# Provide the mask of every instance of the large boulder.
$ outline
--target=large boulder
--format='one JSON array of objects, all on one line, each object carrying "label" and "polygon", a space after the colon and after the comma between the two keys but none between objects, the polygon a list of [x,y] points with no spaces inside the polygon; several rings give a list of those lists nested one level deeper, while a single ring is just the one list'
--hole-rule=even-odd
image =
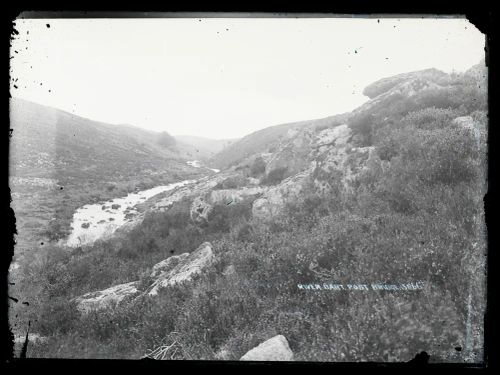
[{"label": "large boulder", "polygon": [[290,350],[287,339],[282,335],[278,335],[262,343],[249,351],[239,359],[242,361],[293,361],[293,352]]},{"label": "large boulder", "polygon": [[100,291],[92,292],[83,295],[74,299],[78,310],[82,313],[88,313],[91,311],[99,311],[114,308],[121,303],[128,297],[132,297],[140,292],[137,289],[139,282],[137,281],[124,284],[117,285]]},{"label": "large boulder", "polygon": [[211,265],[214,260],[214,255],[211,244],[209,242],[205,242],[198,247],[195,251],[187,255],[183,254],[178,259],[178,263],[172,267],[166,267],[165,269],[145,292],[148,296],[157,296],[159,289],[190,281],[196,276],[200,274],[207,266]]},{"label": "large boulder", "polygon": [[429,92],[448,87],[452,84],[452,77],[448,74],[435,69],[429,69],[421,71],[406,73],[392,77],[382,79],[373,83],[365,88],[362,94],[366,95],[371,99],[349,113],[351,119],[359,116],[370,115],[384,110],[389,106],[393,105],[392,103],[418,95],[420,96],[425,95],[425,92]]}]

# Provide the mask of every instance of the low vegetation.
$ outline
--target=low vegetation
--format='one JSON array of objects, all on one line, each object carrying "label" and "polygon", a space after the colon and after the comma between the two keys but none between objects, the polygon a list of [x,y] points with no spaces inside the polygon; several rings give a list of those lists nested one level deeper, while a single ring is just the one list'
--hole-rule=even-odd
[{"label": "low vegetation", "polygon": [[266,174],[260,182],[264,185],[276,185],[280,183],[283,179],[287,177],[288,168],[284,167],[279,167],[274,169],[273,169]]},{"label": "low vegetation", "polygon": [[[395,99],[382,111],[352,119],[349,123],[360,145],[374,146],[376,152],[348,190],[339,186],[334,194],[323,195],[314,189],[314,179],[301,199],[287,205],[284,212],[266,224],[251,217],[251,199],[237,203],[216,205],[204,224],[195,224],[189,217],[190,198],[179,202],[165,212],[148,214],[142,224],[125,234],[106,242],[97,242],[89,249],[70,252],[54,246],[32,255],[22,280],[36,331],[49,337],[48,342],[30,346],[28,355],[34,357],[139,358],[160,345],[172,345],[169,359],[216,359],[225,351],[225,359],[237,360],[250,348],[277,334],[285,335],[297,361],[384,361],[409,360],[424,349],[434,362],[472,360],[481,355],[482,315],[485,293],[482,252],[485,247],[482,204],[485,177],[486,107],[479,94],[468,86],[466,81],[461,81],[447,91],[430,92],[432,106],[421,96],[402,103]],[[195,283],[162,290],[157,297],[126,305],[116,310],[81,317],[69,300],[81,294],[125,282],[144,279],[154,264],[172,255],[192,251],[203,241],[211,241],[217,260]],[[300,284],[394,284],[422,282],[423,289],[403,291],[302,290]],[[471,115],[479,125],[476,133],[460,126],[452,120],[463,115]],[[278,184],[286,174],[286,170],[273,170],[264,177],[264,184]],[[250,167],[255,176],[262,175],[262,164]],[[230,266],[234,267],[234,274],[223,272]],[[334,172],[325,178],[338,181]]]}]

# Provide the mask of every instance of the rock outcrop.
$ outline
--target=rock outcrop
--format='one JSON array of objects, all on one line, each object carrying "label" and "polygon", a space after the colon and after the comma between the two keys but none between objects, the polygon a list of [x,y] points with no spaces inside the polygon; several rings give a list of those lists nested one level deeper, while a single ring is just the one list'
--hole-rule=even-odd
[{"label": "rock outcrop", "polygon": [[[330,193],[333,185],[339,186],[344,190],[349,190],[356,177],[365,167],[374,154],[374,147],[353,147],[351,142],[352,136],[352,131],[346,123],[319,130],[308,129],[294,130],[293,141],[278,149],[270,163],[274,163],[279,160],[290,160],[297,157],[301,162],[294,162],[290,165],[302,168],[299,172],[284,180],[279,184],[269,188],[253,203],[252,212],[253,216],[262,219],[267,220],[280,213],[288,202],[300,200],[309,189],[314,186],[319,193]],[[293,149],[294,144],[299,150]],[[301,142],[294,142],[300,138]]]},{"label": "rock outcrop", "polygon": [[372,99],[391,90],[401,83],[406,83],[410,81],[416,80],[440,82],[440,83],[445,84],[449,82],[449,75],[434,68],[429,69],[396,75],[391,77],[381,79],[367,86],[363,91],[363,95],[365,95]]},{"label": "rock outcrop", "polygon": [[303,191],[308,178],[315,167],[315,163],[312,163],[308,169],[293,176],[286,179],[278,185],[270,188],[259,198],[254,201],[252,207],[252,213],[254,217],[265,220],[270,219],[275,215],[281,212],[287,202],[297,199]]},{"label": "rock outcrop", "polygon": [[194,199],[191,205],[190,212],[190,218],[196,223],[200,223],[208,221],[208,217],[215,204],[224,204],[229,205],[240,202],[248,197],[257,196],[261,194],[265,191],[265,188],[258,186],[252,187],[244,187],[240,189],[227,189],[213,190],[203,196],[199,196]]},{"label": "rock outcrop", "polygon": [[314,129],[304,128],[306,129],[290,129],[287,134],[286,138],[278,145],[278,151],[274,153],[266,165],[266,174],[268,174],[275,169],[286,168],[288,174],[291,175],[298,173],[308,167],[309,163],[308,156],[315,141]]},{"label": "rock outcrop", "polygon": [[282,335],[278,335],[262,343],[249,351],[239,359],[242,361],[293,361],[293,352],[290,350],[287,339]]},{"label": "rock outcrop", "polygon": [[189,253],[183,253],[183,254],[172,256],[154,265],[150,274],[151,278],[155,279],[159,277],[167,272],[169,272],[173,269],[180,263],[184,261],[189,257]]},{"label": "rock outcrop", "polygon": [[210,192],[209,198],[209,202],[212,204],[224,203],[227,204],[235,203],[239,202],[248,197],[259,195],[265,191],[264,187],[256,186],[254,187],[246,187],[239,189],[232,189],[214,190]]},{"label": "rock outcrop", "polygon": [[183,254],[179,258],[176,265],[171,268],[172,264],[165,268],[165,271],[161,273],[149,288],[147,289],[145,294],[152,296],[157,295],[159,290],[166,287],[190,281],[196,276],[200,274],[207,266],[211,265],[214,260],[214,255],[211,244],[209,242],[205,242],[198,247],[195,251],[187,255]]},{"label": "rock outcrop", "polygon": [[92,311],[100,311],[108,309],[113,309],[123,303],[133,301],[140,296],[155,296],[161,288],[190,281],[214,261],[214,256],[211,244],[207,241],[199,246],[196,250],[191,253],[185,253],[170,257],[154,265],[149,276],[151,282],[142,294],[139,289],[140,281],[135,281],[118,285],[99,291],[88,293],[74,299],[77,308],[82,314],[86,314]]},{"label": "rock outcrop", "polygon": [[316,141],[315,146],[320,148],[320,151],[327,149],[321,147],[334,146],[345,146],[351,136],[351,130],[347,124],[343,124],[332,128],[328,128],[320,131],[316,137]]}]

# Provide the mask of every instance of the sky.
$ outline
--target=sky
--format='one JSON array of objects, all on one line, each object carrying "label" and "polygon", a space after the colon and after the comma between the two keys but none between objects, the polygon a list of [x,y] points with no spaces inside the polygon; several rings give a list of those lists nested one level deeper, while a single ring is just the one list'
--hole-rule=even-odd
[{"label": "sky", "polygon": [[478,63],[484,56],[485,36],[465,18],[352,18],[158,18],[136,19],[17,19],[15,27],[19,33],[11,43],[11,96],[54,107],[94,120],[116,124],[129,124],[156,131],[166,131],[174,135],[193,135],[217,139],[238,138],[257,130],[278,124],[320,118],[350,111],[369,99],[361,94],[365,86],[381,78],[416,70],[434,68],[447,72],[461,72]]}]

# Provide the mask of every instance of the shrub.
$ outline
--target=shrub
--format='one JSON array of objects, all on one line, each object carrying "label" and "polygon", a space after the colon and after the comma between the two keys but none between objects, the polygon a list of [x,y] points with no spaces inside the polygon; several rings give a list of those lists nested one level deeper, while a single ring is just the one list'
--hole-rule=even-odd
[{"label": "shrub", "polygon": [[285,178],[288,171],[289,170],[285,167],[279,167],[270,171],[261,181],[262,184],[267,185],[274,185],[278,184]]},{"label": "shrub", "polygon": [[251,200],[245,200],[240,202],[229,204],[218,204],[214,205],[208,216],[208,222],[206,226],[206,233],[216,233],[220,232],[224,233],[229,231],[233,225],[235,225],[242,220],[250,219],[251,215]]},{"label": "shrub", "polygon": [[351,119],[348,124],[355,136],[357,136],[360,140],[360,146],[365,147],[363,146],[368,146],[372,144],[372,134],[375,118],[372,113],[367,112],[359,115]]},{"label": "shrub", "polygon": [[266,168],[266,164],[262,157],[257,157],[253,162],[250,168],[250,173],[251,177],[258,177],[264,173]]}]

